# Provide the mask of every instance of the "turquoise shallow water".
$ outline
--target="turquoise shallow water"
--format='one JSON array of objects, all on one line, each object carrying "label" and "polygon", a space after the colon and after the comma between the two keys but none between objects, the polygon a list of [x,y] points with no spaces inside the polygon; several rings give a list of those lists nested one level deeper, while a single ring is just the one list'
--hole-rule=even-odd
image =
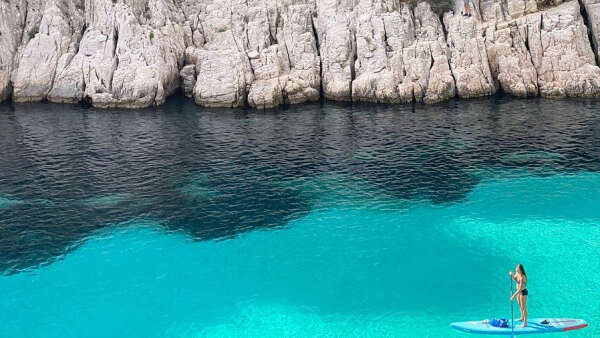
[{"label": "turquoise shallow water", "polygon": [[172,98],[162,107],[132,111],[49,104],[0,105],[0,337],[466,337],[448,327],[450,322],[510,316],[508,271],[521,261],[529,272],[530,316],[583,317],[591,326],[568,337],[600,337],[600,210],[600,101],[527,99],[523,100],[499,96],[480,100],[452,101],[437,105],[409,105],[307,104],[266,112],[200,108],[188,100]]},{"label": "turquoise shallow water", "polygon": [[[116,336],[139,337],[345,337],[352,336],[457,337],[466,335],[450,330],[449,322],[509,315],[508,270],[521,261],[529,274],[529,316],[582,317],[589,321],[591,327],[565,336],[590,337],[600,335],[600,258],[600,208],[600,174],[588,172],[539,176],[521,172],[490,170],[478,173],[482,180],[460,202],[443,204],[392,198],[366,182],[346,180],[327,174],[311,179],[289,181],[281,184],[295,186],[314,201],[310,212],[273,230],[258,229],[223,240],[195,241],[182,231],[167,232],[159,222],[141,219],[126,221],[96,231],[81,244],[51,264],[0,277],[0,337],[101,337]],[[210,196],[210,189],[188,186],[186,191]],[[114,198],[103,198],[88,203],[116,203]]]}]

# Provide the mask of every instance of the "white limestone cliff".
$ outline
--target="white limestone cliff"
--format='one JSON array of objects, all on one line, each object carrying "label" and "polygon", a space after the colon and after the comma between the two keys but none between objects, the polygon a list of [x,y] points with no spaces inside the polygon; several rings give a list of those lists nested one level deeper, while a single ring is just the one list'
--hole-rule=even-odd
[{"label": "white limestone cliff", "polygon": [[70,103],[86,101],[97,107],[119,107],[136,108],[162,104],[168,96],[180,90],[199,105],[211,107],[253,107],[261,109],[318,100],[322,97],[333,100],[403,103],[416,102],[435,103],[455,97],[468,98],[491,95],[499,90],[516,96],[573,97],[600,98],[600,74],[598,48],[600,41],[600,0],[567,1],[505,0],[473,0],[472,16],[464,16],[463,0],[456,0],[445,13],[435,12],[427,1],[413,3],[395,0],[4,0],[0,2],[0,101],[11,99],[16,102],[45,100]]},{"label": "white limestone cliff", "polygon": [[[151,0],[145,3],[114,3],[110,0],[86,0],[85,29],[78,50],[71,55],[67,55],[68,59],[58,67],[54,85],[48,96],[49,100],[59,102],[71,102],[85,99],[100,107],[143,107],[151,105],[162,104],[170,94],[174,93],[179,87],[179,70],[183,62],[186,39],[191,39],[191,33],[185,30],[183,15],[173,3]],[[171,14],[166,17],[162,13]]]},{"label": "white limestone cliff", "polygon": [[[442,101],[455,96],[455,84],[449,68],[446,43],[442,27],[438,17],[433,13],[428,3],[420,2],[413,11],[408,4],[394,4],[376,3],[362,0],[357,8],[359,12],[356,36],[356,46],[357,58],[354,66],[356,77],[352,82],[352,99],[359,101],[405,103],[413,101],[431,103]],[[370,12],[373,7],[381,12]]]}]

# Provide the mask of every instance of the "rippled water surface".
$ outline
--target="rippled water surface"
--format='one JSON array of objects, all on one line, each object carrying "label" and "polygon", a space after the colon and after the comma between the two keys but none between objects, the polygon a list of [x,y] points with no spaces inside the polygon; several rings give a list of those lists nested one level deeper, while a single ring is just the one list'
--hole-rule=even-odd
[{"label": "rippled water surface", "polygon": [[135,111],[110,111],[50,104],[0,105],[0,337],[159,337],[372,336],[441,337],[464,336],[448,328],[451,321],[510,316],[508,270],[521,261],[528,270],[530,317],[583,317],[591,327],[568,336],[600,336],[600,102],[577,101],[519,100],[497,97],[481,100],[455,101],[435,106],[303,105],[275,111],[207,110],[176,97],[160,108]]}]

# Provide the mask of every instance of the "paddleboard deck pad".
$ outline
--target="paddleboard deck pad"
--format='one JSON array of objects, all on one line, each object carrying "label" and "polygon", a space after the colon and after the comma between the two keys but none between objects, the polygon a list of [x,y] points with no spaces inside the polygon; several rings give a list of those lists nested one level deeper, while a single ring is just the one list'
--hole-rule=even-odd
[{"label": "paddleboard deck pad", "polygon": [[514,320],[514,332],[510,325],[511,325],[511,321],[509,319],[509,327],[504,327],[504,328],[492,326],[489,320],[459,322],[451,323],[451,327],[458,330],[470,333],[498,335],[512,335],[535,334],[559,332],[581,329],[587,327],[587,323],[582,319],[558,318],[534,318],[528,320],[528,327],[519,327],[523,322]]}]

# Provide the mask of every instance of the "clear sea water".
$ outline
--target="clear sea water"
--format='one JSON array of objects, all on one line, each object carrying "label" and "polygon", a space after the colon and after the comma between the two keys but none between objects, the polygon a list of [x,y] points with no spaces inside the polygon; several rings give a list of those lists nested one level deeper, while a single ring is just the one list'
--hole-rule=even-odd
[{"label": "clear sea water", "polygon": [[265,112],[203,109],[181,98],[173,98],[163,107],[136,111],[106,111],[86,107],[45,104],[0,105],[0,337],[469,337],[450,329],[449,322],[510,316],[508,271],[521,261],[529,272],[529,317],[579,317],[591,323],[587,329],[561,335],[571,337],[600,337],[600,102],[525,100],[496,97],[479,100],[457,101],[431,106],[312,104]]}]

